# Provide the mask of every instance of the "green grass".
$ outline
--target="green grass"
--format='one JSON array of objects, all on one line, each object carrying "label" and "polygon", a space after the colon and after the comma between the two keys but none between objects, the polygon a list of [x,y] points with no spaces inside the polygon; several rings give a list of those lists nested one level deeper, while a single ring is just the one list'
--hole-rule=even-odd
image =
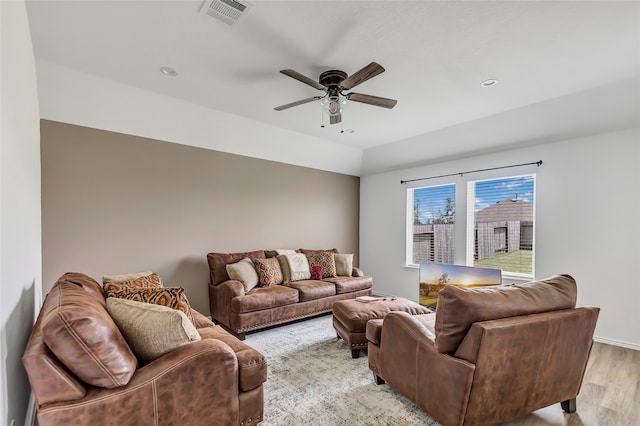
[{"label": "green grass", "polygon": [[511,272],[528,274],[532,274],[532,250],[519,250],[514,252],[501,254],[478,261],[474,261],[474,266],[501,269],[506,272]]}]

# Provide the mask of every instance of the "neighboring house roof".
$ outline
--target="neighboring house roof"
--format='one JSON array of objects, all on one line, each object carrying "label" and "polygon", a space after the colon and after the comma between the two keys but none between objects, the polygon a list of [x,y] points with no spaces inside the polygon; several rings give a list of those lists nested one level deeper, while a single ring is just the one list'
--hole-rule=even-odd
[{"label": "neighboring house roof", "polygon": [[479,211],[475,212],[475,221],[478,222],[516,221],[533,221],[533,204],[524,200],[516,199],[507,199],[505,200],[499,201],[495,204],[485,208]]}]

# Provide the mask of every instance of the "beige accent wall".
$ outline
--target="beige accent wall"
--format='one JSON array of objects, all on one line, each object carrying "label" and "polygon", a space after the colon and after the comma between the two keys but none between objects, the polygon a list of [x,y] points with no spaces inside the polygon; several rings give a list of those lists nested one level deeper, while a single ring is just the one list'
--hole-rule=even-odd
[{"label": "beige accent wall", "polygon": [[205,256],[209,252],[231,252],[281,248],[337,248],[344,253],[354,253],[357,265],[359,237],[359,178],[351,176],[241,156],[57,122],[41,120],[43,259],[43,292],[47,293],[59,275],[69,271],[83,272],[101,282],[102,275],[134,272],[151,269],[159,273],[167,285],[184,287],[193,307],[208,315],[208,267]]}]

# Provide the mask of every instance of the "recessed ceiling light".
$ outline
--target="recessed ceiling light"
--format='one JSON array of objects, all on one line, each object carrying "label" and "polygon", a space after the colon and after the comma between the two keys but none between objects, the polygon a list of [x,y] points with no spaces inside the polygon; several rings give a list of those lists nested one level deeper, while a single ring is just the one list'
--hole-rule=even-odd
[{"label": "recessed ceiling light", "polygon": [[169,67],[161,67],[160,70],[160,72],[167,76],[169,76],[173,77],[178,75],[178,74],[173,68]]},{"label": "recessed ceiling light", "polygon": [[490,87],[496,85],[498,81],[495,79],[487,79],[481,83],[481,86],[486,87]]}]

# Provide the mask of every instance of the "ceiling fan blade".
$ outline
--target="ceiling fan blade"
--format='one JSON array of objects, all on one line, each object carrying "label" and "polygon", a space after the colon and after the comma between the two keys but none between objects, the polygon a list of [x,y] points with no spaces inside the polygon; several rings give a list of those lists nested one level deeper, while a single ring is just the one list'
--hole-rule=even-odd
[{"label": "ceiling fan blade", "polygon": [[304,99],[294,102],[276,107],[275,106],[274,110],[279,111],[293,107],[318,100],[322,98],[321,96],[315,96],[317,97],[312,97]]},{"label": "ceiling fan blade", "polygon": [[375,62],[371,62],[371,63],[348,77],[339,84],[344,89],[350,89],[385,71],[385,70],[382,66]]},{"label": "ceiling fan blade", "polygon": [[297,72],[291,69],[285,69],[280,71],[283,74],[295,79],[299,81],[315,88],[319,90],[325,90],[325,87],[316,81]]},{"label": "ceiling fan blade", "polygon": [[397,100],[364,94],[358,93],[350,93],[346,95],[348,100],[363,103],[386,108],[391,109],[397,104]]},{"label": "ceiling fan blade", "polygon": [[329,116],[329,120],[330,124],[336,124],[341,122],[341,113],[336,114],[338,115]]}]

